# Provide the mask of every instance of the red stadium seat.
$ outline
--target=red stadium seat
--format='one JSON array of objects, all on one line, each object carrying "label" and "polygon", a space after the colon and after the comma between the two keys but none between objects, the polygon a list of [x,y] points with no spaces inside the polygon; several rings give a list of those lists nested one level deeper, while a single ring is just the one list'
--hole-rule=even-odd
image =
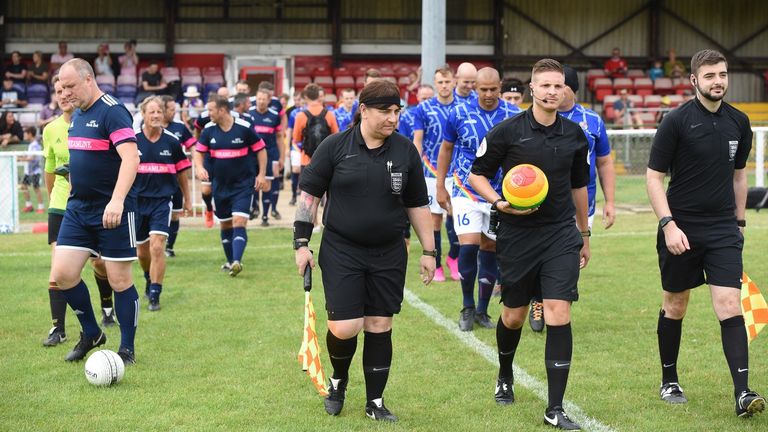
[{"label": "red stadium seat", "polygon": [[193,75],[201,76],[199,67],[185,67],[181,69],[181,75],[184,76],[195,76]]},{"label": "red stadium seat", "polygon": [[358,76],[355,81],[355,86],[357,90],[362,89],[364,85],[365,77],[363,76]]},{"label": "red stadium seat", "polygon": [[627,72],[627,77],[630,78],[635,78],[646,77],[646,72],[641,69],[629,69]]},{"label": "red stadium seat", "polygon": [[324,101],[326,105],[331,105],[335,107],[336,104],[338,100],[336,95],[332,93],[326,93],[324,97]]},{"label": "red stadium seat", "polygon": [[209,67],[204,67],[202,70],[202,74],[203,76],[208,75],[213,75],[211,76],[219,75],[223,76],[223,72],[221,67],[211,66],[207,66]]},{"label": "red stadium seat", "polygon": [[613,82],[613,90],[617,93],[621,90],[626,89],[631,95],[634,91],[634,81],[630,78],[615,78]]},{"label": "red stadium seat", "polygon": [[653,94],[653,82],[649,78],[642,77],[634,79],[635,94],[643,96],[649,95]]},{"label": "red stadium seat", "polygon": [[660,107],[661,103],[662,96],[650,94],[651,95],[645,95],[644,98],[644,104],[646,108],[656,108]]},{"label": "red stadium seat", "polygon": [[642,108],[645,106],[644,103],[644,97],[639,95],[628,95],[628,99],[632,104],[634,108]]},{"label": "red stadium seat", "polygon": [[658,77],[654,83],[654,93],[661,95],[669,95],[675,93],[672,81],[670,78],[662,77]]},{"label": "red stadium seat", "polygon": [[674,108],[678,106],[684,102],[684,99],[682,95],[672,94],[669,95],[670,102],[670,106]]},{"label": "red stadium seat", "polygon": [[673,84],[676,94],[681,95],[685,94],[688,91],[693,91],[693,88],[691,84],[689,79],[683,78],[673,78]]},{"label": "red stadium seat", "polygon": [[334,82],[336,89],[351,88],[355,88],[355,80],[353,76],[337,76]]},{"label": "red stadium seat", "polygon": [[160,70],[163,78],[166,82],[179,81],[180,77],[179,69],[175,67],[165,67]]},{"label": "red stadium seat", "polygon": [[596,100],[601,103],[605,97],[605,96],[613,94],[613,81],[609,78],[597,78],[594,83],[595,90],[594,91]]},{"label": "red stadium seat", "polygon": [[649,112],[642,112],[638,113],[638,115],[643,124],[643,128],[652,128],[656,126],[656,118],[655,113]]},{"label": "red stadium seat", "polygon": [[604,117],[608,122],[612,122],[614,114],[614,102],[619,99],[619,95],[606,95],[603,103],[603,107]]},{"label": "red stadium seat", "polygon": [[325,88],[330,88],[334,86],[334,81],[332,76],[328,75],[316,75],[314,78],[313,82],[316,84],[321,86]]},{"label": "red stadium seat", "polygon": [[599,78],[607,78],[607,76],[602,69],[589,69],[586,75],[589,89],[594,91],[595,89],[594,85],[594,81]]},{"label": "red stadium seat", "polygon": [[311,78],[308,76],[296,76],[294,79],[294,88],[297,90],[303,90],[303,89],[307,84],[311,83]]}]

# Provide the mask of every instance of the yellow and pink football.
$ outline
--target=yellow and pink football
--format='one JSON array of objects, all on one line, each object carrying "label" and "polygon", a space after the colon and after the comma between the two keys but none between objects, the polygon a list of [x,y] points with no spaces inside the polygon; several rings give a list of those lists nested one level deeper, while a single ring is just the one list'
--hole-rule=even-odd
[{"label": "yellow and pink football", "polygon": [[514,208],[520,210],[530,209],[539,207],[546,197],[548,192],[548,181],[543,171],[539,168],[530,164],[520,164],[509,170],[504,177],[502,184],[502,190],[505,200]]}]

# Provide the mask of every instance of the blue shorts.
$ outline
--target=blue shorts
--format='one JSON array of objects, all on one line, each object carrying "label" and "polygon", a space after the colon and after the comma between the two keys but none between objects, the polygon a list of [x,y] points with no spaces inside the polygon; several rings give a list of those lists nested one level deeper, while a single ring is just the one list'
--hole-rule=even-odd
[{"label": "blue shorts", "polygon": [[57,242],[56,249],[72,249],[89,251],[93,256],[109,261],[131,261],[137,259],[136,246],[135,213],[131,211],[122,213],[120,226],[113,229],[107,229],[103,227],[103,212],[89,213],[91,212],[73,211],[67,209],[60,227]]},{"label": "blue shorts", "polygon": [[226,191],[225,193],[214,190],[213,196],[214,204],[214,212],[217,218],[221,221],[227,221],[231,220],[233,216],[239,216],[249,218],[253,201],[254,187],[246,187]]},{"label": "blue shorts", "polygon": [[171,218],[172,206],[171,200],[164,198],[150,198],[138,197],[138,221],[137,225],[139,228],[136,236],[138,245],[146,242],[151,234],[156,234],[168,236],[170,231],[169,227]]},{"label": "blue shorts", "polygon": [[173,212],[182,212],[183,210],[183,195],[181,190],[178,186],[173,194],[172,199],[172,208]]}]

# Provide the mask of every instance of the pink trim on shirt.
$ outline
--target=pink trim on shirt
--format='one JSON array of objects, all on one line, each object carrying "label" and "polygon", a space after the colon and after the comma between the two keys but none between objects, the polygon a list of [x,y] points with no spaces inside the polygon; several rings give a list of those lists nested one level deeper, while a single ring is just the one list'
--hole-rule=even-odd
[{"label": "pink trim on shirt", "polygon": [[185,141],[182,145],[184,146],[184,148],[188,150],[194,146],[195,146],[196,142],[197,142],[195,138],[193,137],[191,137]]},{"label": "pink trim on shirt", "polygon": [[263,125],[255,125],[254,130],[258,133],[271,134],[275,133],[276,129],[275,127]]},{"label": "pink trim on shirt", "polygon": [[196,151],[201,152],[207,152],[209,151],[209,147],[199,142],[198,142],[195,147]]},{"label": "pink trim on shirt", "polygon": [[[250,149],[246,148],[234,149],[222,149],[218,150],[210,149],[210,156],[217,159],[229,159],[247,156]],[[263,142],[261,141],[263,146]]]},{"label": "pink trim on shirt", "polygon": [[259,141],[255,143],[250,146],[253,151],[256,152],[261,150],[265,148],[266,145],[265,145],[264,141],[260,139]]},{"label": "pink trim on shirt", "polygon": [[137,172],[141,174],[174,174],[177,172],[176,168],[174,164],[152,163],[140,163],[139,167]]},{"label": "pink trim on shirt", "polygon": [[107,140],[93,138],[83,137],[74,137],[70,136],[68,139],[68,148],[71,150],[101,151],[105,151],[109,150],[110,146],[110,142]]},{"label": "pink trim on shirt", "polygon": [[175,164],[175,168],[176,172],[180,172],[184,170],[191,167],[191,163],[189,160],[185,159],[180,161]]},{"label": "pink trim on shirt", "polygon": [[135,140],[135,134],[133,129],[129,128],[123,128],[115,131],[110,134],[110,140],[114,143],[118,143],[125,140],[130,139]]}]

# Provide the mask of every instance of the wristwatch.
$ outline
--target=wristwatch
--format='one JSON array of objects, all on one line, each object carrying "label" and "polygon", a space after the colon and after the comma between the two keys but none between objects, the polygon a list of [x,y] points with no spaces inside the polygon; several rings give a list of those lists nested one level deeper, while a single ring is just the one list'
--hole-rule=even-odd
[{"label": "wristwatch", "polygon": [[737,220],[736,223],[738,227],[746,227],[746,220],[740,219],[742,220]]},{"label": "wristwatch", "polygon": [[436,249],[434,250],[423,250],[423,251],[422,255],[426,256],[437,257],[437,251]]},{"label": "wristwatch", "polygon": [[581,237],[591,237],[591,229],[588,228],[586,231],[580,231]]},{"label": "wristwatch", "polygon": [[300,239],[301,240],[294,239],[293,244],[293,249],[296,250],[297,250],[302,247],[308,247],[309,240],[308,242],[308,240]]}]

